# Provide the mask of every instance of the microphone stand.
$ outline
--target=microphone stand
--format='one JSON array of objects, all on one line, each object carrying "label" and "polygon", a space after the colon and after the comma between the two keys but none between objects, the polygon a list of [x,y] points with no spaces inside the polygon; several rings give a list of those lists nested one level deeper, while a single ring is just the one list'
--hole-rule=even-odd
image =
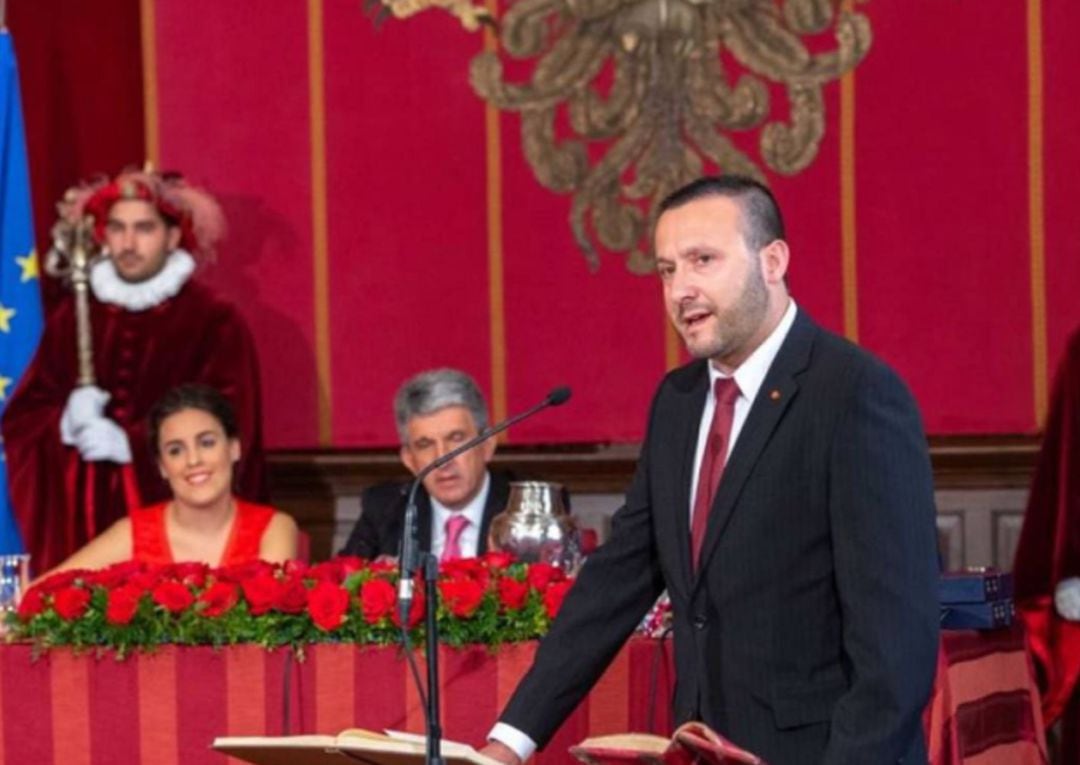
[{"label": "microphone stand", "polygon": [[398,608],[404,645],[409,650],[408,630],[409,616],[413,599],[413,576],[419,568],[423,568],[426,605],[425,624],[425,644],[428,693],[426,707],[427,743],[425,765],[446,765],[441,753],[442,732],[441,727],[439,689],[437,609],[438,603],[437,579],[439,561],[430,551],[419,549],[418,520],[416,493],[425,478],[460,455],[524,419],[549,406],[558,406],[569,400],[570,388],[561,387],[552,390],[544,400],[523,412],[483,431],[465,443],[433,461],[418,473],[411,484],[407,500],[399,568]]},{"label": "microphone stand", "polygon": [[427,718],[428,728],[426,761],[427,765],[444,765],[441,750],[442,735],[440,713],[441,708],[439,692],[438,643],[437,608],[438,602],[437,581],[439,560],[429,551],[424,551],[421,556],[424,563],[424,575],[425,593],[427,600],[425,642],[428,694],[427,695]]}]

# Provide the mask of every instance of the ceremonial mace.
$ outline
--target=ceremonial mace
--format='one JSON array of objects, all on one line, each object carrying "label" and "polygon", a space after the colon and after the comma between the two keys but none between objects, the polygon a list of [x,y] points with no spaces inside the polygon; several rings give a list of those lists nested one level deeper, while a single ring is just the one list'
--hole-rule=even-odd
[{"label": "ceremonial mace", "polygon": [[78,370],[77,385],[81,387],[95,385],[88,288],[90,267],[101,254],[92,235],[93,219],[90,215],[73,222],[62,217],[52,229],[53,245],[46,260],[46,271],[49,275],[61,278],[70,285],[74,293],[76,317]]}]

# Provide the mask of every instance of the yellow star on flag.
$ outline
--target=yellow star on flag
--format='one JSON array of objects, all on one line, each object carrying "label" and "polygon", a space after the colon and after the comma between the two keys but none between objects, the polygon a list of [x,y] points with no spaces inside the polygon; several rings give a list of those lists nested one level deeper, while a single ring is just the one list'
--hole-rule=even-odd
[{"label": "yellow star on flag", "polygon": [[0,401],[6,400],[8,391],[7,390],[8,386],[14,381],[12,379],[0,375]]},{"label": "yellow star on flag", "polygon": [[24,283],[32,279],[39,277],[39,269],[36,251],[32,250],[27,256],[23,257],[16,256],[15,260],[21,269],[20,283]]},{"label": "yellow star on flag", "polygon": [[16,313],[16,309],[7,308],[0,302],[0,332],[9,333],[10,331],[10,320]]}]

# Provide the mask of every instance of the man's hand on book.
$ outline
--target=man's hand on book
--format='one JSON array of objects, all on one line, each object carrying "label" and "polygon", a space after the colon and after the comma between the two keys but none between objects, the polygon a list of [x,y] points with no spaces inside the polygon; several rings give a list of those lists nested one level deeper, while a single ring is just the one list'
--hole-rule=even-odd
[{"label": "man's hand on book", "polygon": [[483,755],[489,757],[505,765],[524,765],[518,755],[511,748],[500,742],[492,740],[479,751]]}]

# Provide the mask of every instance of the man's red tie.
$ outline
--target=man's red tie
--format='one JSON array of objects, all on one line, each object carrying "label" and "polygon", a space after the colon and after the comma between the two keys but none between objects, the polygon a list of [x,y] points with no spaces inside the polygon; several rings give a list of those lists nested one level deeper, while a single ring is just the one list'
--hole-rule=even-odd
[{"label": "man's red tie", "polygon": [[696,571],[705,534],[708,518],[724,468],[733,423],[735,402],[739,394],[739,388],[733,378],[717,378],[714,387],[716,404],[705,451],[702,457],[693,509],[691,529],[691,545],[693,570]]},{"label": "man's red tie", "polygon": [[460,544],[461,537],[465,529],[469,524],[469,519],[460,513],[454,513],[446,519],[445,526],[446,537],[442,554],[440,558],[440,562],[455,560],[462,557],[462,552]]}]

